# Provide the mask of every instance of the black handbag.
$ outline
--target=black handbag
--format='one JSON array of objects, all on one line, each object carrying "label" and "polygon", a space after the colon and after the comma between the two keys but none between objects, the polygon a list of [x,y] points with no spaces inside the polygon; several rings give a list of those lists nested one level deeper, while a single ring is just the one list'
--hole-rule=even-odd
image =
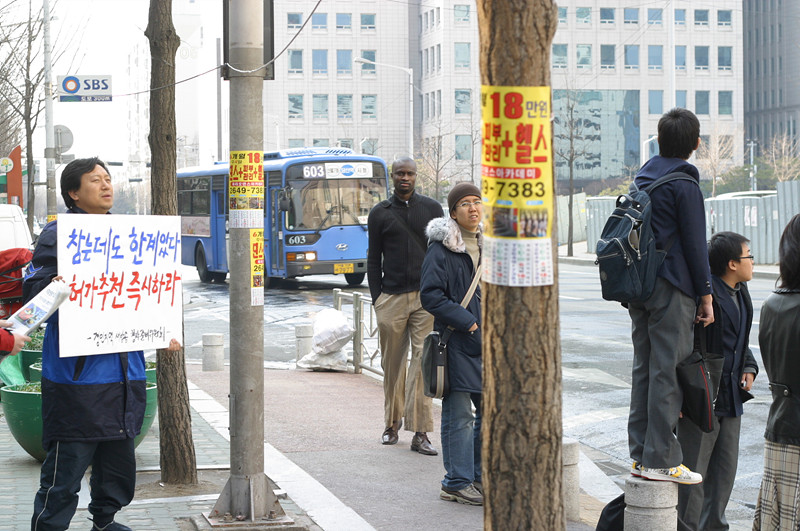
[{"label": "black handbag", "polygon": [[683,393],[682,413],[699,427],[705,434],[713,431],[716,422],[714,410],[714,404],[719,389],[724,360],[724,355],[707,352],[706,347],[705,327],[700,322],[695,326],[694,335],[694,347],[690,356],[678,365],[677,370],[678,381]]},{"label": "black handbag", "polygon": [[[449,394],[449,388],[447,374],[447,342],[454,329],[448,326],[441,336],[437,331],[430,332],[424,341],[421,361],[425,396],[439,399]],[[460,305],[466,308],[476,289],[483,265],[479,265],[475,272],[470,286]]]}]

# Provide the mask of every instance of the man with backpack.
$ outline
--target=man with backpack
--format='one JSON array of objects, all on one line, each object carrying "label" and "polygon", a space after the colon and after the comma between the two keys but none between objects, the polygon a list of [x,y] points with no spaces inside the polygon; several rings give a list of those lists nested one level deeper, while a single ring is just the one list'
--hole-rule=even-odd
[{"label": "man with backpack", "polygon": [[699,171],[687,161],[699,146],[700,125],[697,117],[687,109],[675,108],[663,115],[658,124],[658,139],[660,154],[650,159],[639,171],[634,184],[644,190],[660,177],[677,172],[682,172],[692,178],[671,180],[653,189],[650,198],[652,209],[651,224],[657,248],[667,252],[658,272],[652,294],[646,300],[627,303],[632,322],[632,338],[634,353],[630,411],[628,425],[629,451],[633,460],[632,474],[643,478],[687,484],[701,483],[703,477],[684,466],[681,448],[674,433],[682,406],[682,392],[678,384],[676,367],[693,351],[693,324],[700,321],[706,326],[713,322],[711,277],[705,235],[705,221],[703,197],[699,187]]}]

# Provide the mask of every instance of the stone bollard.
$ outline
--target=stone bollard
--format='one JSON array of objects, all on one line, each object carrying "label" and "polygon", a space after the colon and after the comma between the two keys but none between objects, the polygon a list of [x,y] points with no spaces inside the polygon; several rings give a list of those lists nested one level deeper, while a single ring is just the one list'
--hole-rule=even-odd
[{"label": "stone bollard", "polygon": [[568,438],[563,438],[562,447],[563,478],[562,482],[565,511],[567,520],[574,521],[580,521],[580,486],[579,469],[578,465],[580,456],[579,441]]},{"label": "stone bollard", "polygon": [[313,325],[309,324],[295,325],[296,347],[296,360],[298,361],[312,350]]},{"label": "stone bollard", "polygon": [[203,367],[203,371],[222,371],[224,367],[224,347],[223,334],[212,333],[202,335]]},{"label": "stone bollard", "polygon": [[638,531],[642,530],[655,531],[674,531],[677,526],[677,518],[678,484],[667,481],[653,481],[641,478],[631,477],[626,480],[625,491],[625,500],[624,531]]}]

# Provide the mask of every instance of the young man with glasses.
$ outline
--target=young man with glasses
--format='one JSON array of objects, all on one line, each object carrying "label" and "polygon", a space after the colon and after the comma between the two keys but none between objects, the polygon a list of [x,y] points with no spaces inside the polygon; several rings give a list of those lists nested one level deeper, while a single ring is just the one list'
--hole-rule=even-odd
[{"label": "young man with glasses", "polygon": [[747,285],[753,276],[754,260],[746,237],[732,232],[720,232],[713,235],[708,244],[710,269],[712,274],[714,323],[705,329],[707,351],[724,355],[724,365],[714,409],[716,418],[713,432],[704,433],[688,418],[679,419],[678,440],[681,445],[685,464],[706,478],[701,485],[680,485],[678,513],[683,523],[693,530],[726,530],[729,526],[724,513],[731,494],[737,470],[740,428],[744,402],[752,397],[749,392],[758,372],[758,365],[749,347],[749,337],[753,314],[753,308]]}]

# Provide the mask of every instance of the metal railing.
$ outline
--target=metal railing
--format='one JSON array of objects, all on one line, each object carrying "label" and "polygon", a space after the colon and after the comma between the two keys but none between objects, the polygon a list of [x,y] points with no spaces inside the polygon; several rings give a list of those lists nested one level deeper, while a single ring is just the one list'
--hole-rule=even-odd
[{"label": "metal railing", "polygon": [[[348,363],[352,363],[355,374],[360,374],[364,369],[382,376],[384,371],[379,367],[375,367],[375,361],[380,353],[377,319],[371,301],[359,292],[345,292],[336,287],[333,291],[333,301],[334,309],[341,311],[345,301],[352,305],[352,314],[351,323],[354,329],[352,357],[348,357]],[[366,344],[366,340],[374,340],[376,344],[374,350]]]}]

